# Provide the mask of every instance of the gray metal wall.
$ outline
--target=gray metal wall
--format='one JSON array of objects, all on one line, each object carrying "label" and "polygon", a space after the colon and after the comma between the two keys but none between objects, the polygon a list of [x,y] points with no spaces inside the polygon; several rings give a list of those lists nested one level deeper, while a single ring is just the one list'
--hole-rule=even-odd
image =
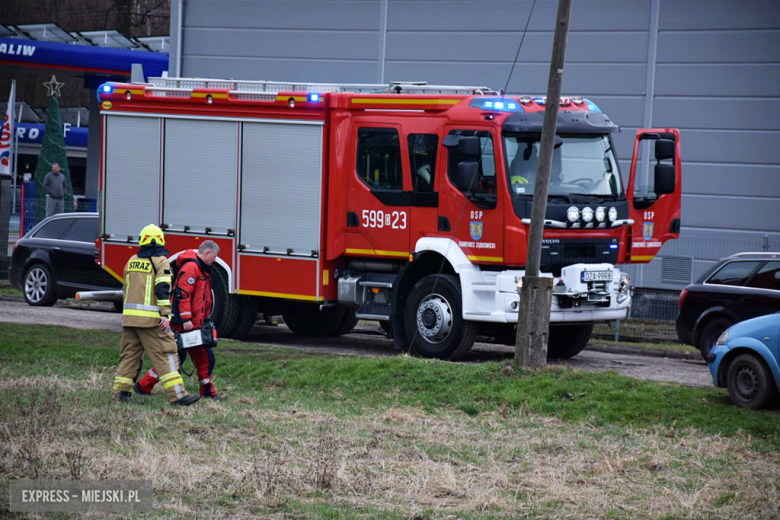
[{"label": "gray metal wall", "polygon": [[[651,126],[670,126],[682,129],[684,192],[681,239],[665,245],[657,259],[644,267],[629,267],[637,286],[677,289],[694,279],[721,257],[740,251],[780,250],[780,4],[779,0],[574,0],[563,86],[565,95],[584,95],[597,103],[623,130],[615,138],[625,178],[636,128]],[[184,76],[335,82],[425,81],[442,84],[478,84],[504,89],[533,2],[512,0],[286,0],[173,0],[171,69],[176,75],[178,8],[183,4],[182,67]],[[517,64],[507,88],[508,93],[545,94],[557,0],[536,0]]]}]

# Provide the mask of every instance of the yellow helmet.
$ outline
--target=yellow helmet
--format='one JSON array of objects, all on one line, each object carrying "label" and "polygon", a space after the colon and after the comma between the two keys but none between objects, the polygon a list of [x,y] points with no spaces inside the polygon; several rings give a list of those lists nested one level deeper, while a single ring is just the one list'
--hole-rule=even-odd
[{"label": "yellow helmet", "polygon": [[158,246],[165,246],[165,239],[163,231],[157,226],[153,224],[150,224],[142,229],[140,233],[139,242],[139,246],[151,245],[154,240]]}]

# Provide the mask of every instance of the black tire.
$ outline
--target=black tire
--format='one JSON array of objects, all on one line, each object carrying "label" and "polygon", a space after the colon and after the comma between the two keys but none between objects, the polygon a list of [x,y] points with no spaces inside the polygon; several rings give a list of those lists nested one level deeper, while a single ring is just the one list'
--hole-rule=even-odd
[{"label": "black tire", "polygon": [[451,360],[456,360],[465,356],[473,346],[478,330],[477,323],[462,320],[462,295],[458,277],[450,275],[429,275],[417,282],[409,293],[404,310],[404,321],[405,331],[411,346],[411,353],[424,357]]},{"label": "black tire", "polygon": [[343,312],[341,320],[335,330],[329,335],[334,336],[341,336],[352,331],[359,321],[356,315],[356,309],[349,307],[343,307]]},{"label": "black tire", "polygon": [[56,282],[50,270],[45,264],[38,263],[29,267],[24,275],[23,282],[23,291],[24,297],[27,303],[32,306],[41,306],[45,307],[54,305],[57,300],[55,285]]},{"label": "black tire", "polygon": [[283,317],[285,323],[293,333],[300,336],[315,337],[321,337],[328,336],[334,333],[340,324],[343,317],[345,308],[341,306],[324,307],[321,311],[318,304],[314,304],[294,302],[290,302],[284,312]]},{"label": "black tire", "polygon": [[256,323],[259,310],[259,307],[257,298],[250,296],[238,296],[239,306],[239,316],[232,337],[238,339],[245,339],[249,334]]},{"label": "black tire", "polygon": [[746,409],[760,409],[774,402],[778,393],[775,381],[769,369],[762,359],[752,354],[742,354],[733,359],[728,367],[726,381],[729,394],[733,403]]},{"label": "black tire", "polygon": [[710,351],[715,344],[717,340],[724,331],[734,324],[732,321],[723,317],[716,317],[706,322],[698,336],[696,347],[700,350],[702,356],[705,360]]},{"label": "black tire", "polygon": [[213,300],[213,305],[211,314],[211,318],[217,330],[219,338],[232,338],[236,330],[240,315],[240,304],[238,295],[230,294],[227,275],[222,269],[214,267],[212,270],[211,280]]},{"label": "black tire", "polygon": [[568,359],[577,355],[584,349],[588,342],[593,328],[593,324],[582,324],[580,325],[551,325],[549,332],[547,357],[555,359]]}]

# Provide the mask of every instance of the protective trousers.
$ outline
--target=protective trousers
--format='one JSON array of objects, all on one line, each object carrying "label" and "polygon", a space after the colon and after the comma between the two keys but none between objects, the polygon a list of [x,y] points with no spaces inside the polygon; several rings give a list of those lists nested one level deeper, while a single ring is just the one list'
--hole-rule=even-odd
[{"label": "protective trousers", "polygon": [[[216,396],[216,391],[212,381],[212,375],[215,362],[215,357],[211,348],[194,348],[179,352],[182,364],[186,358],[187,354],[190,355],[196,367],[200,386],[200,395],[206,397],[212,397]],[[150,394],[153,388],[159,381],[161,376],[153,369],[147,372],[138,382],[138,389],[144,393]]]},{"label": "protective trousers", "polygon": [[114,384],[114,393],[115,397],[121,392],[130,392],[138,375],[144,352],[149,356],[154,370],[158,374],[167,400],[172,403],[179,400],[188,395],[185,388],[183,380],[179,372],[177,349],[173,334],[170,330],[166,333],[157,326],[149,328],[123,327],[122,332],[120,357]]}]

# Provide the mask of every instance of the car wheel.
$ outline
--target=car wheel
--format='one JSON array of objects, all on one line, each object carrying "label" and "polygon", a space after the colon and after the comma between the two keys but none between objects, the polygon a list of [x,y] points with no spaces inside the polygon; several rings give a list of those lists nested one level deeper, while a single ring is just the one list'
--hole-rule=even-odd
[{"label": "car wheel", "polygon": [[769,369],[763,360],[752,354],[741,354],[730,363],[727,373],[727,388],[732,401],[741,408],[758,409],[764,407],[774,400],[777,395],[777,390],[775,382]]},{"label": "car wheel", "polygon": [[700,351],[703,358],[706,359],[710,351],[715,344],[717,340],[724,331],[734,324],[732,321],[726,318],[718,317],[707,322],[701,330],[698,337],[697,347]]},{"label": "car wheel", "polygon": [[28,304],[32,306],[52,306],[57,300],[55,289],[55,280],[49,268],[43,264],[35,264],[28,269],[24,276],[24,297]]},{"label": "car wheel", "polygon": [[410,340],[412,353],[424,357],[457,360],[466,355],[473,345],[477,332],[477,323],[462,320],[462,296],[458,278],[451,275],[429,275],[419,281],[410,291],[404,311],[404,323],[406,335]]}]

